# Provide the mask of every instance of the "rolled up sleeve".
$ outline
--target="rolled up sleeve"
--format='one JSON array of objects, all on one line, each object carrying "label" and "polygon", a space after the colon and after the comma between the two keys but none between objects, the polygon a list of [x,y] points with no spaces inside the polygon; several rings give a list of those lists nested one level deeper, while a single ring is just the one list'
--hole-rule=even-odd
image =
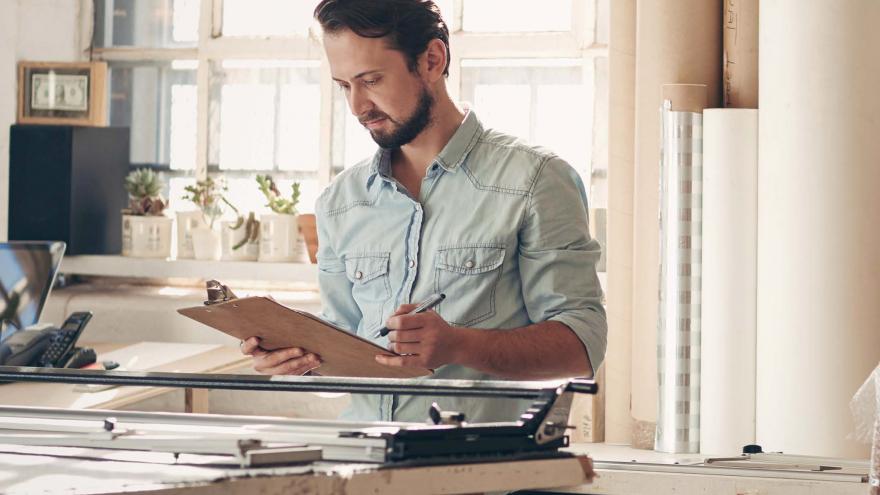
[{"label": "rolled up sleeve", "polygon": [[577,335],[584,345],[595,373],[604,359],[607,343],[607,322],[602,300],[603,294],[595,269],[601,253],[601,246],[589,234],[587,198],[583,183],[575,170],[560,158],[552,157],[545,162],[538,173],[520,231],[519,265],[525,305],[532,322],[555,321],[563,323]]},{"label": "rolled up sleeve", "polygon": [[352,295],[352,284],[346,275],[344,261],[337,256],[333,248],[332,236],[321,197],[316,203],[316,219],[318,234],[318,250],[316,254],[318,270],[318,281],[322,304],[322,318],[352,333],[356,333],[362,314]]}]

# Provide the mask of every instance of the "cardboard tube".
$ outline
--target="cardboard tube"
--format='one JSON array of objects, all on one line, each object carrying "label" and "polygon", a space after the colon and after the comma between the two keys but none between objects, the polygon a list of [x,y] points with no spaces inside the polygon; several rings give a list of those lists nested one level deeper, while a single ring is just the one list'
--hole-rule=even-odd
[{"label": "cardboard tube", "polygon": [[690,112],[699,113],[703,111],[707,106],[707,87],[703,84],[664,84],[662,88],[662,95],[663,101],[671,101],[670,111]]},{"label": "cardboard tube", "polygon": [[725,107],[736,108],[758,108],[758,50],[759,0],[724,0],[723,58],[723,98]]},{"label": "cardboard tube", "polygon": [[778,0],[760,3],[760,86],[758,202],[758,268],[756,438],[764,450],[825,457],[868,458],[868,447],[848,437],[854,425],[847,406],[851,396],[880,359],[880,231],[877,227],[880,198],[877,189],[880,179],[880,99],[876,98],[880,69],[876,49],[880,44],[880,3],[875,0],[836,0],[832,2],[806,2],[799,0]]},{"label": "cardboard tube", "polygon": [[654,438],[649,426],[656,422],[658,401],[657,335],[659,268],[659,214],[660,110],[662,102],[662,84],[687,83],[706,84],[709,107],[720,104],[722,0],[637,0],[636,104],[636,149],[633,216],[634,230],[632,322],[632,414],[635,419],[632,442],[635,447],[653,448]]},{"label": "cardboard tube", "polygon": [[607,309],[609,330],[605,364],[605,441],[609,443],[626,444],[631,442],[632,424],[630,413],[631,391],[631,324],[633,236],[633,181],[635,121],[635,56],[636,0],[616,0],[610,3],[609,82],[609,118],[608,243],[605,253],[607,264]]}]

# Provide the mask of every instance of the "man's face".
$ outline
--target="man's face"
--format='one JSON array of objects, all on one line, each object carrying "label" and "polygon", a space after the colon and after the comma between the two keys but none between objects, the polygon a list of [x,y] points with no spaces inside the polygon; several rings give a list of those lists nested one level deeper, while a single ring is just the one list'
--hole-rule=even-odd
[{"label": "man's face", "polygon": [[427,83],[417,74],[410,71],[405,57],[401,52],[391,49],[383,39],[360,37],[347,29],[336,33],[324,35],[324,44],[333,78],[345,92],[351,111],[368,130],[376,143],[386,149],[397,148],[415,139],[431,122],[431,111],[434,101]]}]

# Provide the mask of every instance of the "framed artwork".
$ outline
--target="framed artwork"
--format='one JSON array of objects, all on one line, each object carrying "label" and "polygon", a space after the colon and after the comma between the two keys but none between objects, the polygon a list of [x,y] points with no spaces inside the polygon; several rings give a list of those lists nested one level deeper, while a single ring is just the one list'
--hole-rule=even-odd
[{"label": "framed artwork", "polygon": [[96,126],[105,126],[107,122],[105,88],[107,65],[103,62],[75,62],[71,63],[51,62],[23,62],[18,63],[18,105],[17,122],[21,124],[54,124]]}]

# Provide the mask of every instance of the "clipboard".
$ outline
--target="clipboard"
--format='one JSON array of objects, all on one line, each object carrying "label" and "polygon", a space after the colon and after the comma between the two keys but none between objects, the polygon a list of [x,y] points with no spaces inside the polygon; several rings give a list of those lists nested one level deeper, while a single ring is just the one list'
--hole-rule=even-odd
[{"label": "clipboard", "polygon": [[316,371],[323,376],[366,377],[375,378],[413,378],[432,374],[431,370],[423,368],[385,366],[375,361],[375,354],[398,355],[372,342],[333,325],[307,312],[293,309],[280,304],[268,297],[254,296],[253,297],[235,298],[209,305],[179,309],[178,313],[242,340],[255,336],[261,338],[261,348],[268,350],[290,347],[299,347],[321,356],[322,364]]}]

